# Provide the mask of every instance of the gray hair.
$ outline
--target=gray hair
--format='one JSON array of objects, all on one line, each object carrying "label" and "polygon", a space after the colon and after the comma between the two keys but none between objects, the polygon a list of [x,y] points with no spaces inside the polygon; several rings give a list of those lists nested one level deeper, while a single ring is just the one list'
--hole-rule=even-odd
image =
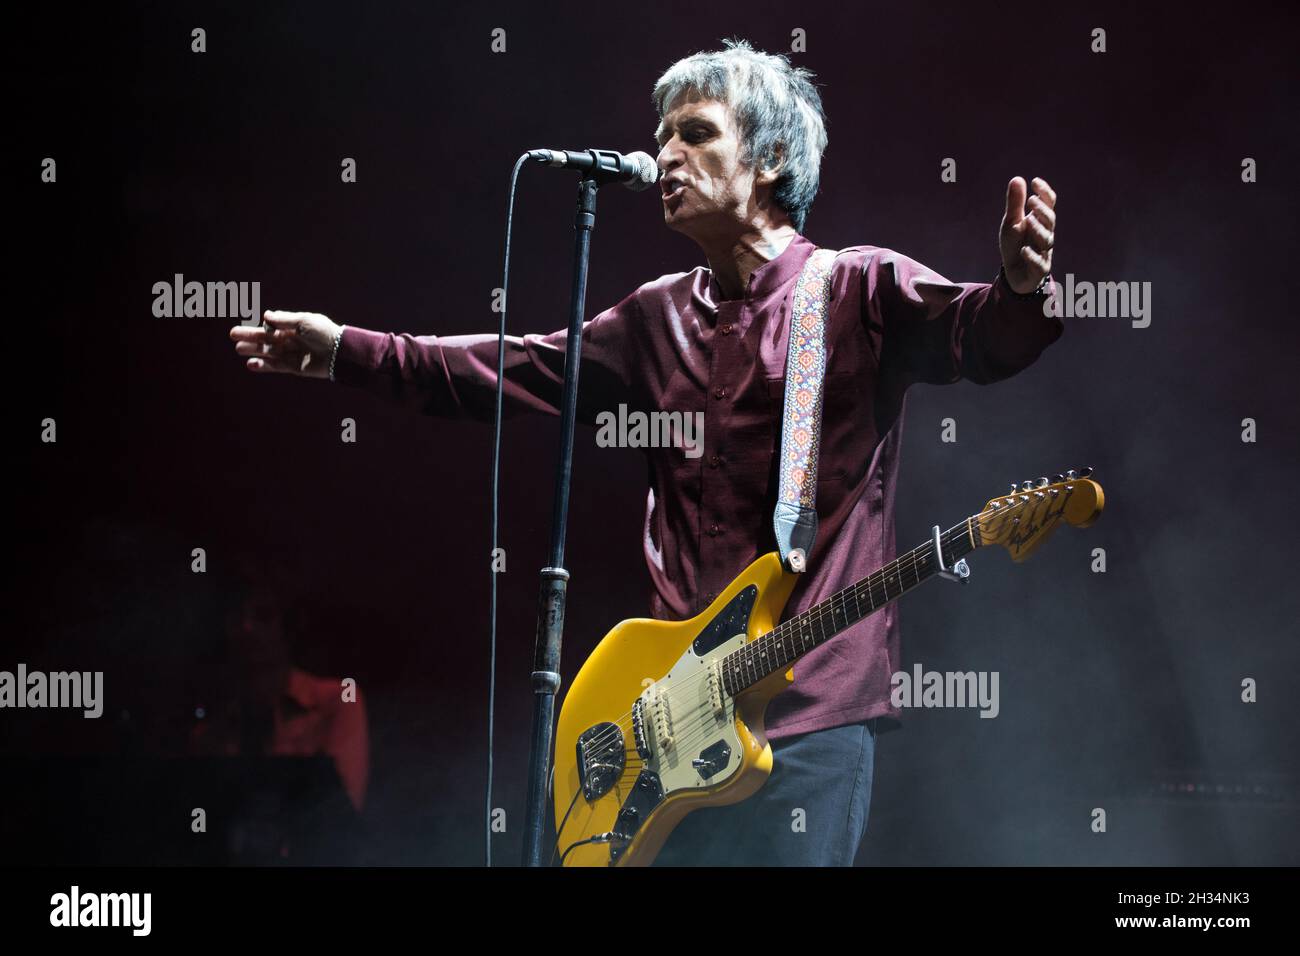
[{"label": "gray hair", "polygon": [[773,167],[779,159],[785,161],[773,186],[773,199],[787,214],[800,234],[818,188],[821,157],[828,143],[821,98],[812,80],[815,74],[804,68],[793,68],[786,57],[756,51],[743,39],[724,40],[725,51],[696,53],[673,64],[656,82],[652,97],[661,121],[668,107],[683,93],[692,92],[728,104],[740,133],[741,149],[740,162],[748,168]]}]

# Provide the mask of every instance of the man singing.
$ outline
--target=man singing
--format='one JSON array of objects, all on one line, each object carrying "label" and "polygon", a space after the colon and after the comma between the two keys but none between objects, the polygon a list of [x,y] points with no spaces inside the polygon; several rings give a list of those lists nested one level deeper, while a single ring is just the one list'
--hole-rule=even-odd
[{"label": "man singing", "polygon": [[[602,410],[703,412],[702,453],[686,456],[681,448],[645,447],[651,478],[643,533],[654,618],[679,621],[700,613],[756,556],[777,549],[773,529],[790,310],[796,277],[816,246],[801,233],[817,190],[827,136],[821,101],[809,71],[730,40],[721,51],[693,55],[673,64],[654,86],[664,222],[698,243],[709,265],[652,280],[583,325],[578,420],[592,426]],[[999,236],[1001,269],[993,283],[953,283],[902,254],[871,245],[848,246],[834,261],[826,323],[826,365],[816,500],[819,520],[817,540],[781,618],[787,620],[895,558],[894,510],[905,393],[911,383],[995,382],[1028,367],[1062,332],[1060,320],[1044,315],[1055,230],[1055,193],[1046,181],[1015,178],[1008,185]],[[890,701],[891,675],[901,668],[897,607],[891,604],[809,653],[794,665],[795,682],[771,702],[765,722],[775,764],[767,783],[748,801],[691,812],[668,838],[657,864],[851,865],[866,828],[876,732],[896,725],[900,714]],[[314,313],[269,311],[265,328],[235,327],[230,334],[250,370],[331,379],[435,416],[494,420],[497,335],[418,336],[362,330]],[[559,414],[566,330],[507,338],[503,413]]]}]

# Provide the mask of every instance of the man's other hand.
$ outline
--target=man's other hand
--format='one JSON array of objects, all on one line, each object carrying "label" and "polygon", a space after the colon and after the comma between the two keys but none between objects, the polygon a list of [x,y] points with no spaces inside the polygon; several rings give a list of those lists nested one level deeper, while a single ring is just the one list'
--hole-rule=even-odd
[{"label": "man's other hand", "polygon": [[1056,194],[1045,180],[1038,178],[1032,180],[1034,195],[1028,199],[1028,211],[1026,215],[1026,184],[1023,178],[1015,177],[1008,184],[1004,217],[1001,224],[999,242],[1003,267],[1009,286],[1018,293],[1026,294],[1034,291],[1051,269],[1056,221],[1055,205]]}]

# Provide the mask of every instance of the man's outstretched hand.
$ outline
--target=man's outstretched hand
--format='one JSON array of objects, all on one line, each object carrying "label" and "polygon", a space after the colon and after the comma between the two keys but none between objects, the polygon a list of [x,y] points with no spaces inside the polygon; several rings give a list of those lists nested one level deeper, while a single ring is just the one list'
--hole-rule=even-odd
[{"label": "man's outstretched hand", "polygon": [[1008,282],[1014,291],[1023,294],[1033,292],[1051,269],[1056,219],[1055,208],[1056,194],[1045,180],[1038,178],[1032,180],[1034,195],[1028,199],[1028,211],[1026,215],[1026,184],[1023,178],[1015,177],[1008,184],[1005,213],[1000,228],[999,243],[1004,271]]},{"label": "man's outstretched hand", "polygon": [[234,341],[237,354],[247,356],[246,368],[255,372],[282,372],[313,378],[328,378],[330,361],[335,339],[342,327],[324,315],[304,312],[267,311],[263,313],[264,327],[236,326],[230,330],[230,338]]}]

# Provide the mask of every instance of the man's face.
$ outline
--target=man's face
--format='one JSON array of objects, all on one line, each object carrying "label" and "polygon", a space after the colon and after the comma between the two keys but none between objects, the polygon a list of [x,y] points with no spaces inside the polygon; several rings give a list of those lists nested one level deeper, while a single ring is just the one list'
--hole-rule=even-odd
[{"label": "man's face", "polygon": [[719,101],[703,99],[696,92],[688,92],[671,103],[656,134],[660,150],[657,161],[661,174],[661,193],[666,225],[699,241],[714,238],[727,238],[750,219],[755,205],[755,185],[769,183],[776,178],[773,173],[757,178],[754,170],[745,168],[739,162],[741,142],[729,108]]}]

